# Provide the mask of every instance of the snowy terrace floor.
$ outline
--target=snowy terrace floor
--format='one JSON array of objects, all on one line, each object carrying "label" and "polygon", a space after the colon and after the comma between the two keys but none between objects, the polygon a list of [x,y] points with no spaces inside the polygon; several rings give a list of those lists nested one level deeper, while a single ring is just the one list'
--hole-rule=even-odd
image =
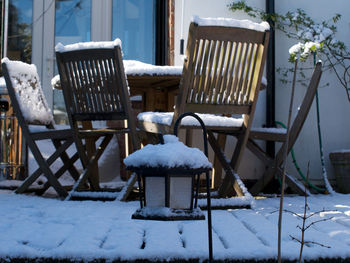
[{"label": "snowy terrace floor", "polygon": [[[161,262],[200,262],[207,259],[207,221],[148,221],[131,219],[131,215],[138,208],[139,202],[63,201],[26,195],[17,195],[3,189],[0,194],[0,262]],[[213,225],[214,259],[218,262],[275,262],[277,251],[277,227],[279,199],[275,198],[257,199],[252,209],[221,210],[212,211]],[[310,262],[350,262],[350,195],[336,195],[331,196],[317,195],[309,197],[309,213],[323,210],[327,210],[312,217],[312,221],[328,218],[330,219],[312,225],[306,232],[305,240],[314,241],[331,248],[310,244],[304,248],[304,258]],[[291,238],[301,236],[297,226],[302,224],[300,219],[289,212],[283,214],[282,255],[286,262],[297,260],[299,253],[299,244]],[[293,212],[302,213],[305,200],[301,197],[289,197],[284,200],[286,209]]]}]

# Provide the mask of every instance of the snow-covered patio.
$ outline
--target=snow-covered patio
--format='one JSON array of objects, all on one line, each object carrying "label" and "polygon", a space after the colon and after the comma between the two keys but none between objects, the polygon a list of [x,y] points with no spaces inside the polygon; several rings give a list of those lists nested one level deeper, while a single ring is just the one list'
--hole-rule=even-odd
[{"label": "snow-covered patio", "polygon": [[[138,202],[61,201],[56,199],[38,197],[26,195],[17,195],[2,189],[0,195],[0,262],[23,262],[28,259],[81,261],[89,262],[98,260],[107,261],[198,261],[207,259],[207,225],[206,221],[175,221],[171,222],[132,220],[131,215],[139,206]],[[275,198],[256,199],[252,209],[223,210],[213,210],[213,227],[214,259],[234,262],[252,260],[266,262],[275,261],[277,254],[277,227],[279,199]],[[312,217],[308,223],[326,218],[330,219],[312,225],[306,232],[305,240],[317,242],[330,248],[310,244],[304,248],[304,256],[305,260],[329,258],[325,262],[347,262],[350,258],[350,195],[319,195],[309,197],[309,213],[326,210]],[[299,244],[290,237],[300,237],[300,230],[296,227],[302,224],[302,220],[287,211],[283,216],[282,253],[284,259],[297,260],[299,253]],[[285,206],[287,210],[302,214],[304,206],[304,198],[299,196],[285,198]]]}]

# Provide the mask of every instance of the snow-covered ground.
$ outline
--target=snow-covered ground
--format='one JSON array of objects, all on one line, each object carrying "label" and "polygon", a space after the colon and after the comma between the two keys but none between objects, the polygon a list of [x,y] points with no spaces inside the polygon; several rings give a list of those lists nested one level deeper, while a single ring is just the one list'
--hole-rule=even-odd
[{"label": "snow-covered ground", "polygon": [[[208,255],[207,234],[207,221],[176,221],[172,222],[133,220],[131,216],[139,206],[139,202],[62,201],[47,196],[54,196],[55,192],[51,190],[45,198],[28,195],[18,195],[6,190],[0,190],[0,259],[23,258],[33,258],[80,259],[88,261],[100,258],[110,260],[133,260],[137,259],[162,260],[185,259],[206,259]],[[251,209],[221,210],[213,210],[213,227],[214,259],[269,259],[277,257],[277,229],[279,198],[270,198],[254,200]],[[305,240],[319,243],[324,246],[308,243],[304,249],[304,259],[325,258],[350,258],[350,195],[333,194],[335,195],[310,195],[308,202],[310,209],[306,213],[320,212],[311,217],[308,223],[324,220],[311,226],[306,232]],[[302,214],[304,207],[304,198],[299,196],[285,198],[285,209],[290,211],[283,214],[282,257],[288,259],[298,259],[300,244],[291,237],[299,238],[301,233],[298,228],[303,221],[291,212]],[[40,142],[40,148],[45,156],[54,149],[48,143]],[[29,166],[31,171],[35,170],[37,164],[29,154]],[[117,155],[114,147],[107,149],[106,155]],[[106,173],[116,170],[112,168],[100,173],[105,177],[114,178]],[[101,162],[108,167],[108,158],[103,157]],[[227,205],[238,203],[226,200]],[[121,183],[117,176],[113,183]],[[54,170],[59,167],[59,163],[53,166]],[[74,149],[70,149],[68,153],[73,154]],[[68,179],[61,183],[71,183]],[[12,182],[3,180],[3,184]]]},{"label": "snow-covered ground", "polygon": [[[62,258],[90,260],[98,258],[128,260],[140,259],[161,260],[207,258],[208,254],[207,243],[207,221],[175,221],[171,222],[136,220],[131,219],[131,215],[139,207],[139,202],[124,202],[62,201],[55,199],[15,194],[2,190],[0,194],[0,258]],[[277,254],[277,227],[279,198],[275,198],[257,199],[252,209],[227,210],[213,210],[214,259],[262,259],[275,258]],[[309,222],[328,219],[313,225],[306,231],[305,240],[317,242],[329,248],[309,243],[304,249],[304,259],[319,258],[350,258],[350,196],[337,194],[332,196],[320,195],[309,197],[309,213],[326,210],[313,216]],[[296,259],[299,253],[299,244],[290,237],[300,237],[300,231],[297,226],[303,224],[300,218],[286,211],[283,216],[282,252],[283,258]],[[285,198],[285,208],[290,211],[301,214],[304,206],[304,198],[296,196]]]}]

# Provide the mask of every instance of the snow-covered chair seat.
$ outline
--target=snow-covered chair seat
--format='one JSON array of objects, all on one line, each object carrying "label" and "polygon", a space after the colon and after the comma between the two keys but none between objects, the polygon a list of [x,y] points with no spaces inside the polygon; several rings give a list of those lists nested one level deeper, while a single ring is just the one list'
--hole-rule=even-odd
[{"label": "snow-covered chair seat", "polygon": [[[147,126],[147,131],[152,131],[156,133],[172,133],[171,126],[173,118],[174,112],[143,112],[137,115],[139,123],[141,123],[145,126]],[[243,122],[243,117],[229,117],[212,114],[198,113],[197,114],[203,121],[206,127],[213,129],[223,130],[225,129],[230,130],[235,129],[241,129]],[[199,122],[191,117],[184,117],[181,122],[181,127],[196,129],[201,129]]]},{"label": "snow-covered chair seat", "polygon": [[[190,26],[182,76],[181,80],[174,113],[141,113],[138,117],[140,129],[150,133],[170,133],[178,117],[185,112],[193,112],[202,115],[208,131],[208,139],[216,155],[227,173],[219,189],[219,195],[224,196],[233,194],[232,188],[240,197],[244,194],[233,174],[237,172],[241,158],[247,142],[251,125],[253,120],[265,63],[269,34],[269,25],[265,22],[259,24],[246,20],[239,20],[223,18],[204,18],[194,17]],[[239,142],[235,148],[231,165],[227,162],[216,136],[212,132],[237,135]],[[197,128],[198,126],[186,123],[185,118],[182,123],[189,128]],[[226,116],[239,116],[238,119],[234,117],[223,117]]]},{"label": "snow-covered chair seat", "polygon": [[[68,170],[75,181],[79,176],[78,170],[74,167],[74,163],[78,158],[78,154],[69,157],[66,151],[73,143],[73,133],[71,129],[55,129],[53,116],[45,97],[42,89],[36,67],[20,61],[12,61],[5,57],[2,61],[2,67],[6,83],[12,106],[22,131],[25,140],[39,166],[39,168],[24,181],[23,184],[16,189],[15,193],[22,193],[30,187],[42,173],[48,179],[40,191],[40,193],[44,193],[51,185],[56,191],[60,197],[64,197],[68,194],[57,179]],[[56,150],[50,157],[45,158],[41,152],[37,144],[41,140],[51,140]],[[51,170],[50,166],[58,157],[62,160],[63,166],[55,173]]]}]

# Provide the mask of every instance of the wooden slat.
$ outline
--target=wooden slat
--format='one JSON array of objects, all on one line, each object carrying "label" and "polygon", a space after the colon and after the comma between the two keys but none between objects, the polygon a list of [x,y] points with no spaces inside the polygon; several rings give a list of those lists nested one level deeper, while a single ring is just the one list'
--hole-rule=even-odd
[{"label": "wooden slat", "polygon": [[198,86],[197,99],[197,103],[203,103],[202,100],[204,100],[204,103],[206,98],[203,96],[204,92],[204,87],[207,76],[206,77],[207,72],[208,62],[210,46],[211,42],[209,40],[205,40],[205,47],[203,63],[201,66],[201,72]]},{"label": "wooden slat", "polygon": [[244,70],[244,73],[242,81],[242,87],[243,85],[242,93],[241,97],[240,104],[243,104],[247,102],[249,100],[245,99],[247,98],[248,88],[248,79],[249,73],[251,69],[252,63],[251,58],[252,60],[252,44],[248,44],[247,47],[247,55],[246,62]]},{"label": "wooden slat", "polygon": [[69,63],[65,63],[66,69],[65,69],[68,73],[68,77],[67,75],[68,80],[70,83],[72,91],[72,100],[70,100],[68,99],[69,106],[71,106],[73,111],[76,112],[83,112],[81,108],[82,105],[80,103],[81,100],[80,95],[77,90],[77,81],[74,76],[73,73],[74,72],[72,62],[67,62]]},{"label": "wooden slat", "polygon": [[228,55],[226,56],[223,75],[223,81],[220,90],[218,101],[219,104],[226,104],[227,98],[229,95],[229,88],[227,85],[228,80],[229,76],[229,69],[231,66],[232,47],[233,43],[230,41],[227,46],[228,51]]},{"label": "wooden slat", "polygon": [[233,85],[234,89],[232,90],[233,92],[231,96],[232,98],[232,104],[238,104],[238,99],[239,89],[238,85],[239,81],[239,76],[240,64],[242,59],[243,47],[243,43],[238,42],[238,48],[237,50],[238,54],[237,58],[235,62],[234,79]]},{"label": "wooden slat", "polygon": [[217,78],[217,76],[216,72],[217,72],[219,65],[218,67],[220,60],[219,62],[222,47],[222,43],[218,41],[217,42],[217,46],[214,58],[214,62],[211,75],[212,75],[212,77],[211,79],[209,92],[208,103],[212,103],[214,99],[215,86]]},{"label": "wooden slat", "polygon": [[101,93],[102,84],[102,80],[100,74],[99,64],[97,60],[94,58],[92,58],[90,59],[91,63],[92,68],[93,66],[91,73],[92,71],[92,77],[94,80],[94,86],[91,90],[92,95],[95,99],[97,101],[97,105],[96,109],[97,109],[102,112],[104,110],[103,108],[103,104],[100,93]]},{"label": "wooden slat", "polygon": [[198,95],[198,90],[193,87],[198,87],[200,79],[200,75],[202,67],[203,57],[203,50],[205,45],[205,41],[203,40],[199,40],[198,43],[198,54],[197,61],[195,61],[195,69],[193,82],[193,86],[190,87],[191,92],[190,97],[191,95],[189,102],[196,103],[197,93]]},{"label": "wooden slat", "polygon": [[262,140],[269,141],[284,142],[286,139],[286,133],[281,132],[281,133],[276,132],[260,131],[251,131],[249,135],[249,138],[252,139]]},{"label": "wooden slat", "polygon": [[247,63],[246,58],[247,60],[248,48],[249,43],[244,43],[243,48],[243,52],[242,59],[240,65],[240,71],[238,79],[238,84],[237,94],[238,104],[242,104],[242,98],[244,95],[244,85],[243,87],[244,81],[244,74],[246,70]]},{"label": "wooden slat", "polygon": [[215,89],[212,101],[212,103],[217,104],[219,103],[218,97],[221,91],[222,93],[223,91],[221,88],[223,77],[223,72],[225,64],[224,61],[226,57],[227,45],[227,41],[226,41],[222,43],[222,45],[221,54],[220,54],[218,70],[214,73],[217,74],[217,79],[215,85]]},{"label": "wooden slat", "polygon": [[252,81],[253,81],[252,85],[252,89],[249,95],[249,101],[253,101],[256,95],[257,91],[258,88],[261,82],[263,67],[265,66],[261,64],[261,61],[264,61],[266,56],[266,54],[264,54],[265,47],[263,45],[259,45],[258,48],[256,56],[256,61],[253,76]]},{"label": "wooden slat", "polygon": [[210,54],[208,64],[206,71],[206,75],[205,84],[203,91],[203,104],[205,101],[206,100],[210,98],[209,92],[210,93],[211,80],[213,76],[212,77],[213,71],[212,73],[213,68],[215,53],[217,46],[217,41],[210,41],[211,45]]},{"label": "wooden slat", "polygon": [[100,90],[99,94],[101,99],[103,112],[104,111],[108,112],[108,109],[106,95],[107,91],[105,90],[107,89],[106,84],[107,75],[106,70],[104,66],[103,60],[102,58],[97,60],[98,64],[98,73],[100,74],[101,84]]},{"label": "wooden slat", "polygon": [[244,103],[249,103],[249,98],[251,97],[251,93],[256,91],[255,90],[257,87],[255,82],[255,86],[253,86],[253,81],[255,70],[255,69],[257,62],[257,53],[258,45],[254,44],[254,45],[252,48],[252,62],[251,60],[252,65],[250,71],[250,73],[248,77],[249,79],[247,84],[248,88]]},{"label": "wooden slat", "polygon": [[[190,48],[195,52],[191,53],[187,53],[186,56],[188,56],[187,61],[185,61],[184,70],[184,75],[187,76],[183,79],[187,80],[186,86],[184,82],[182,86],[186,89],[183,91],[184,95],[187,95],[187,99],[184,98],[183,100],[190,101],[192,101],[192,95],[193,92],[191,87],[194,85],[195,80],[195,76],[196,66],[199,54],[200,43],[190,38],[188,44],[189,46],[192,45],[194,46]],[[180,95],[179,99],[182,98]]]},{"label": "wooden slat", "polygon": [[235,64],[238,51],[239,44],[235,42],[232,45],[232,53],[233,51],[232,61],[230,61],[230,69],[228,75],[227,94],[227,99],[225,99],[225,101],[227,104],[231,104],[233,95],[235,90],[235,86],[233,84],[234,76]]}]

